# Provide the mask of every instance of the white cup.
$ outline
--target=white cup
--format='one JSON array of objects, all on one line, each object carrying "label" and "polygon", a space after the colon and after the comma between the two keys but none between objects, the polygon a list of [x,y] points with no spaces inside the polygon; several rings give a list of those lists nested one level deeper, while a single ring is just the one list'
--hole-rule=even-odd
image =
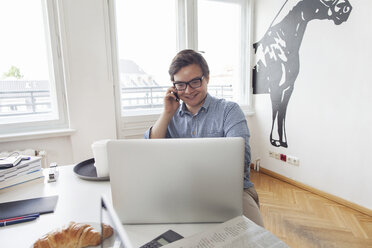
[{"label": "white cup", "polygon": [[107,156],[107,150],[106,146],[108,141],[109,141],[107,138],[106,140],[102,140],[96,141],[91,145],[95,162],[94,166],[96,167],[97,175],[99,177],[108,177],[109,175],[108,163]]}]

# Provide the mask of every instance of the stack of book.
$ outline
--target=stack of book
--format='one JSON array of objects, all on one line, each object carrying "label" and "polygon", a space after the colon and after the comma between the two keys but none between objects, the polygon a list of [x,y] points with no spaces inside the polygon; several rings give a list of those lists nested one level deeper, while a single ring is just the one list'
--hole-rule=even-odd
[{"label": "stack of book", "polygon": [[41,162],[41,158],[33,156],[24,156],[20,158],[22,159],[17,159],[13,157],[8,158],[0,159],[0,190],[14,186],[20,184],[38,179],[43,180],[44,176],[42,171]]}]

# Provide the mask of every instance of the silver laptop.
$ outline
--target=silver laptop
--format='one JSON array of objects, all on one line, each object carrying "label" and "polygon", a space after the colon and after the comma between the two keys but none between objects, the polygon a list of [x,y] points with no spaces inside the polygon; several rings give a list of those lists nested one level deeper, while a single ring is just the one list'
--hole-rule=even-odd
[{"label": "silver laptop", "polygon": [[223,222],[242,214],[243,179],[244,163],[244,138],[196,138],[194,139],[158,139],[112,140],[107,143],[107,156],[110,176],[110,180],[113,205],[122,223],[128,224],[153,223],[188,223]]},{"label": "silver laptop", "polygon": [[108,225],[112,227],[114,231],[112,236],[108,238],[101,241],[101,248],[105,247],[120,248],[131,248],[133,247],[129,239],[127,234],[122,225],[115,211],[111,205],[111,203],[105,196],[101,196],[101,209],[100,218],[101,236],[101,240],[103,236],[102,229],[103,224]]}]

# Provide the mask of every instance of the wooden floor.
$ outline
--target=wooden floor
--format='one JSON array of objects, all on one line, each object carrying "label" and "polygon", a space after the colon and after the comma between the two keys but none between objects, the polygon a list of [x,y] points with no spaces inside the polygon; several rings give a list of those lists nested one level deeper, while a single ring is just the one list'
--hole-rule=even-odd
[{"label": "wooden floor", "polygon": [[296,248],[319,247],[372,248],[372,217],[361,213],[314,194],[262,173],[251,171],[251,180],[254,184],[259,196],[261,213],[266,228],[291,247]]}]

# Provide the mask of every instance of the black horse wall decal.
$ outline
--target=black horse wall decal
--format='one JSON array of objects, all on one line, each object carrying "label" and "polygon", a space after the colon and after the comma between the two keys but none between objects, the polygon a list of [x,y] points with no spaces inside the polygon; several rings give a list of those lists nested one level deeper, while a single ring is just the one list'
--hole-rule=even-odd
[{"label": "black horse wall decal", "polygon": [[333,20],[334,24],[338,25],[346,21],[350,14],[352,7],[348,0],[300,0],[280,22],[269,28],[262,39],[253,45],[256,56],[256,63],[253,69],[253,94],[270,94],[272,105],[272,124],[270,136],[270,141],[273,146],[280,147],[288,147],[286,135],[285,122],[287,106],[294,88],[294,84],[299,73],[299,51],[307,25],[312,20]]}]

